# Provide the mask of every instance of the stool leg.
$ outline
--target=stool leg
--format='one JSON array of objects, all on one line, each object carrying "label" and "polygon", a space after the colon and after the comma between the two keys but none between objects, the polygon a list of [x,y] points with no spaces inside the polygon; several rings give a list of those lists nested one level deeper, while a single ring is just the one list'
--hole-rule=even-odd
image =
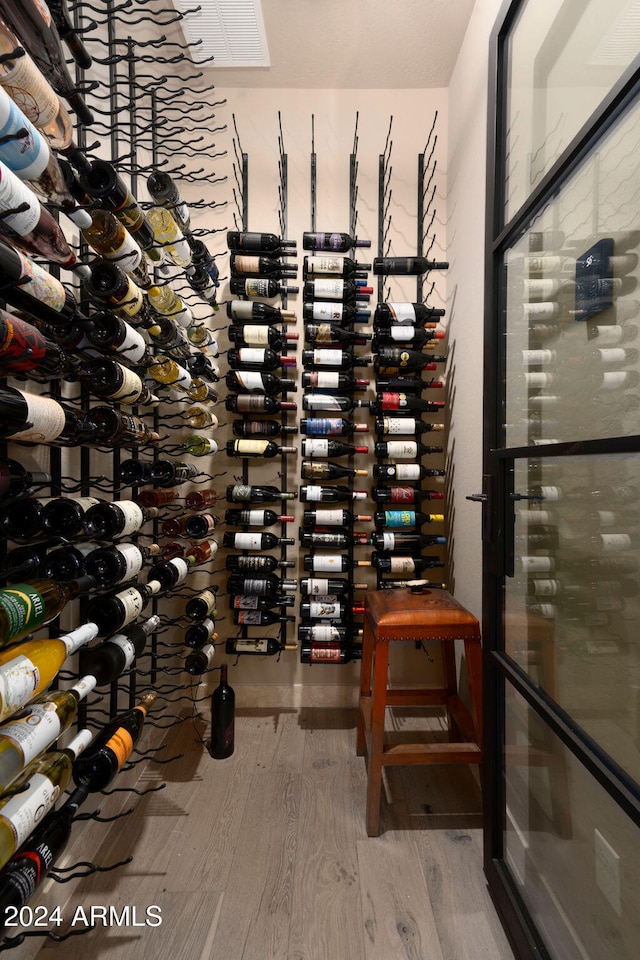
[{"label": "stool leg", "polygon": [[482,650],[481,643],[479,639],[465,639],[465,654],[467,666],[467,672],[469,691],[470,711],[476,734],[478,746],[482,747]]},{"label": "stool leg", "polygon": [[362,711],[362,697],[371,697],[371,678],[374,637],[368,618],[365,615],[360,670],[360,697],[358,713],[357,734],[356,752],[358,756],[364,756],[366,748],[366,742],[363,716]]},{"label": "stool leg", "polygon": [[[458,689],[457,680],[457,674],[455,656],[455,640],[446,640],[441,642],[441,648],[443,668],[443,679],[448,698],[457,696]],[[447,720],[449,736],[449,740],[453,742],[462,740],[460,730],[449,708],[449,703],[447,703]]]},{"label": "stool leg", "polygon": [[371,729],[368,771],[366,822],[368,836],[378,836],[380,832],[379,826],[384,742],[384,734],[387,692],[389,652],[389,641],[376,639],[375,646],[372,698]]}]

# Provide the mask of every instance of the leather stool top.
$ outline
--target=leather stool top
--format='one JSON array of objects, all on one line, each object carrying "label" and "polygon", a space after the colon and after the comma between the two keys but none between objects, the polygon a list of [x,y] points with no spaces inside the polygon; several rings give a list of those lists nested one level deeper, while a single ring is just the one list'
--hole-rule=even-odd
[{"label": "leather stool top", "polygon": [[366,614],[376,640],[393,640],[397,641],[416,640],[443,640],[480,637],[478,620],[446,591],[441,589],[429,590],[414,594],[410,589],[403,588],[370,592],[365,595]]}]

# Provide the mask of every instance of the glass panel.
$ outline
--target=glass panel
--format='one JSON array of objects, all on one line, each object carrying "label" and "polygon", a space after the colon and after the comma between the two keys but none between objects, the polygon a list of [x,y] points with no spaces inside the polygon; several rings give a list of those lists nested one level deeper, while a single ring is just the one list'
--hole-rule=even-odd
[{"label": "glass panel", "polygon": [[638,324],[640,320],[637,247],[640,240],[640,168],[636,160],[640,149],[640,104],[636,103],[551,201],[505,257],[506,383],[505,445],[512,446],[627,435],[640,433],[640,389]]},{"label": "glass panel", "polygon": [[521,460],[515,463],[514,493],[541,497],[540,501],[517,501],[515,505],[514,577],[505,580],[505,650],[609,755],[640,783],[640,519],[639,510],[640,454],[582,458],[551,458],[543,461]]},{"label": "glass panel", "polygon": [[511,32],[507,48],[508,63],[505,160],[505,221],[509,220],[527,198],[636,56],[640,47],[638,5],[637,0],[608,0],[604,11],[601,0],[536,0],[525,4]]},{"label": "glass panel", "polygon": [[514,690],[507,688],[505,738],[505,789],[506,793],[505,858],[511,874],[532,915],[553,960],[637,960],[640,941],[640,913],[637,908],[640,885],[640,831]]}]

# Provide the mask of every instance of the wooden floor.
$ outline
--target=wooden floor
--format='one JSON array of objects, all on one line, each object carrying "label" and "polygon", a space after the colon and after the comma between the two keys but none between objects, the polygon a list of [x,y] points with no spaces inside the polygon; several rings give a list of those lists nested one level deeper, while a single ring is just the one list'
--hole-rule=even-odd
[{"label": "wooden floor", "polygon": [[[6,955],[17,960],[87,960],[208,960],[513,960],[487,892],[481,865],[480,795],[475,779],[467,767],[390,768],[380,838],[367,838],[364,826],[365,773],[363,760],[355,755],[355,712],[354,708],[239,709],[236,722],[236,752],[227,761],[213,761],[196,740],[207,736],[206,723],[188,720],[167,732],[152,731],[151,744],[167,743],[157,757],[185,756],[167,765],[147,765],[121,774],[116,785],[146,790],[166,782],[165,788],[139,797],[127,792],[97,798],[104,816],[134,805],[134,812],[114,823],[89,822],[75,825],[74,843],[60,864],[90,859],[105,866],[131,855],[130,865],[63,885],[46,880],[40,902],[51,907],[59,904],[64,922],[56,932],[83,931],[93,905],[115,908],[111,923],[60,943],[30,937]],[[415,723],[408,713],[395,712],[393,722],[398,738]],[[145,926],[147,907],[161,910],[162,925]],[[115,926],[116,919],[128,919],[122,908],[129,907],[128,926]],[[83,809],[90,813],[98,804],[90,799]]]}]

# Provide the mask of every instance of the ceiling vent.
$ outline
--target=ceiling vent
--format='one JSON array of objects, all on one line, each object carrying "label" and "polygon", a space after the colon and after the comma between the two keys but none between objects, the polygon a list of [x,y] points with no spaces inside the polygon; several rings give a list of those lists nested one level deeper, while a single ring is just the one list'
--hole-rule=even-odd
[{"label": "ceiling vent", "polygon": [[[201,40],[198,46],[192,46],[189,53],[196,63],[212,57],[213,61],[208,66],[215,68],[270,67],[268,47],[260,0],[198,0],[194,6],[194,0],[172,0],[177,11],[186,15],[180,22],[186,41],[192,45]],[[192,13],[195,5],[200,9]]]},{"label": "ceiling vent", "polygon": [[604,33],[593,55],[588,61],[589,65],[598,66],[626,66],[633,62],[640,49],[640,0],[630,0],[621,13]]}]

